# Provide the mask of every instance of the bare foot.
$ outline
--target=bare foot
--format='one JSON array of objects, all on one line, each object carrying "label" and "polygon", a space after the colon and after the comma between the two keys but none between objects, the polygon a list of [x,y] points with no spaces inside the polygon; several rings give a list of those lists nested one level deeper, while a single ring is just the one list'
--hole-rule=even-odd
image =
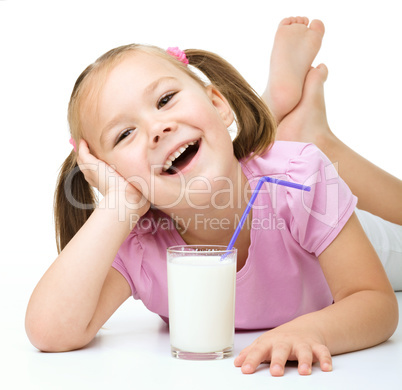
[{"label": "bare foot", "polygon": [[282,20],[278,27],[274,42],[270,63],[270,71],[268,83],[265,91],[262,95],[276,119],[278,124],[299,102],[302,94],[305,78],[320,48],[325,29],[324,24],[319,20],[313,20],[308,27],[309,20],[305,17],[291,17]]},{"label": "bare foot", "polygon": [[324,96],[324,84],[328,75],[328,69],[323,63],[312,69],[311,67],[306,77],[301,100],[293,111],[283,118],[277,129],[277,140],[295,141],[302,142],[310,142],[315,144],[324,151],[325,144],[335,137],[331,131],[327,122],[326,111]]}]

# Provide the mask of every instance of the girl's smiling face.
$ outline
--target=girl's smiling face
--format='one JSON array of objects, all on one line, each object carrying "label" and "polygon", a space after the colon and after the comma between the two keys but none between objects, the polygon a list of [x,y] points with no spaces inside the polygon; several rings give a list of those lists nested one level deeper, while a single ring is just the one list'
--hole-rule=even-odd
[{"label": "girl's smiling face", "polygon": [[[227,180],[233,179],[238,162],[234,156],[232,142],[227,127],[233,122],[233,113],[225,98],[213,86],[203,87],[175,65],[159,56],[140,51],[127,53],[120,62],[109,71],[97,97],[85,100],[81,112],[81,120],[84,138],[88,143],[93,154],[115,168],[118,173],[140,190],[149,201],[159,208],[173,211],[191,206],[205,208],[210,204],[212,194],[229,186]],[[191,193],[190,200],[187,193]]]}]

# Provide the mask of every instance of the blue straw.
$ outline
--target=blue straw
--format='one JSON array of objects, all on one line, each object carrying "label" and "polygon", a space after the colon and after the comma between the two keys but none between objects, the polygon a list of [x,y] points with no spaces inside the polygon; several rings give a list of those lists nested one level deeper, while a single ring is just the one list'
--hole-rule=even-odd
[{"label": "blue straw", "polygon": [[[237,238],[245,222],[247,217],[258,194],[264,182],[268,182],[276,184],[294,188],[306,191],[310,191],[311,187],[283,180],[273,178],[266,176],[260,177],[260,179],[255,188],[248,204],[233,235],[231,240],[227,248],[227,252],[232,249]],[[226,257],[224,254],[222,258]]]}]

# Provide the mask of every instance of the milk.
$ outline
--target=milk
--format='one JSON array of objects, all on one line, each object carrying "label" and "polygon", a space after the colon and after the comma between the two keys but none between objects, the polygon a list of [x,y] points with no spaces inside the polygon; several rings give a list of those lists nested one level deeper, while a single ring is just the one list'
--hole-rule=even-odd
[{"label": "milk", "polygon": [[229,256],[222,261],[220,256],[188,256],[177,257],[168,261],[169,322],[170,326],[170,337],[172,349],[196,353],[209,353],[233,348],[234,330],[234,305],[236,270],[236,260]]}]

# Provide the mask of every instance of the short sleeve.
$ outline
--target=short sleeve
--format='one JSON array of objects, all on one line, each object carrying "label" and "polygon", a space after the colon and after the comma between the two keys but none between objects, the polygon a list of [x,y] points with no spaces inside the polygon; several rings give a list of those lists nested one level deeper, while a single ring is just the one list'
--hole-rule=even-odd
[{"label": "short sleeve", "polygon": [[310,186],[312,191],[308,192],[292,189],[287,189],[287,201],[290,212],[290,230],[293,237],[304,249],[318,257],[337,236],[352,214],[356,206],[357,200],[343,180],[339,176],[335,165],[313,144],[307,144],[301,151],[299,155],[290,159],[287,174],[291,181]]},{"label": "short sleeve", "polygon": [[129,259],[133,259],[140,256],[142,252],[139,244],[138,239],[132,232],[126,239],[123,243],[115,257],[115,258],[112,264],[112,267],[122,274],[130,286],[132,295],[135,299],[139,299],[138,293],[133,280],[128,269],[127,268],[126,263],[132,267],[132,263],[137,263],[135,262],[130,262]]}]

